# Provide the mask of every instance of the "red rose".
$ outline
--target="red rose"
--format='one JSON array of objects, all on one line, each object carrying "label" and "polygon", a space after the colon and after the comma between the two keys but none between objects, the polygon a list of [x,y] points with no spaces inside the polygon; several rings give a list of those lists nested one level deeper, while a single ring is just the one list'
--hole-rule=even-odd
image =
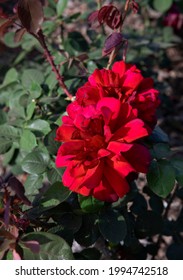
[{"label": "red rose", "polygon": [[67,167],[63,176],[63,184],[73,191],[81,194],[85,196],[91,195],[100,200],[109,201],[116,201],[119,197],[123,197],[129,190],[129,182],[136,177],[138,172],[146,173],[150,160],[150,155],[148,149],[138,141],[150,134],[143,121],[136,117],[132,108],[128,103],[123,103],[119,100],[112,97],[105,97],[92,103],[88,101],[89,104],[85,106],[80,106],[76,100],[67,107],[68,116],[64,116],[62,120],[63,124],[58,129],[56,139],[58,141],[64,142],[59,149],[56,159],[56,163],[57,167]]},{"label": "red rose", "polygon": [[134,110],[137,110],[138,117],[144,121],[149,127],[154,128],[156,121],[156,110],[160,102],[158,98],[159,92],[153,88],[153,80],[150,78],[144,78],[141,73],[139,69],[137,69],[135,65],[127,64],[123,61],[114,63],[112,70],[108,70],[104,69],[100,70],[96,69],[93,74],[89,77],[88,82],[83,86],[79,88],[76,94],[76,99],[79,105],[85,106],[91,104],[95,104],[99,100],[104,97],[114,97],[118,99],[122,102],[127,102],[132,106]]}]

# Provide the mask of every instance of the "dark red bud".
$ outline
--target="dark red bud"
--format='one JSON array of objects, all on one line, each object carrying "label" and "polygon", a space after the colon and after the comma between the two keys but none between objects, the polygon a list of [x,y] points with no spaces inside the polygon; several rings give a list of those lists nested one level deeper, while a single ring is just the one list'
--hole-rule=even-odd
[{"label": "dark red bud", "polygon": [[37,34],[43,21],[43,11],[42,2],[39,0],[19,0],[17,8],[18,16],[20,20],[23,27],[26,28],[27,31],[32,33]]},{"label": "dark red bud", "polygon": [[103,56],[107,55],[113,51],[113,49],[119,47],[123,44],[124,40],[123,35],[121,33],[115,32],[113,33],[109,36],[107,38],[105,42],[104,47],[102,52]]}]

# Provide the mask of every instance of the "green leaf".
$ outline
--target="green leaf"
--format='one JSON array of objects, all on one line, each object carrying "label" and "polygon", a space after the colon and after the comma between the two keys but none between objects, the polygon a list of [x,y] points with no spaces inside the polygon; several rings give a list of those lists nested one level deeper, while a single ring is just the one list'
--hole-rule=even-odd
[{"label": "green leaf", "polygon": [[9,105],[10,109],[8,115],[10,120],[11,119],[15,119],[15,123],[16,123],[16,119],[19,118],[24,119],[25,117],[25,107],[24,109],[22,105],[21,107],[21,100],[23,95],[23,91],[21,90],[20,90],[15,91],[17,92],[13,91],[13,97],[12,95],[10,99],[9,97]]},{"label": "green leaf", "polygon": [[45,84],[48,85],[49,89],[51,90],[55,87],[58,82],[55,78],[55,74],[51,71],[45,81]]},{"label": "green leaf", "polygon": [[41,174],[45,172],[49,161],[47,157],[45,157],[44,153],[43,153],[39,151],[34,151],[30,153],[24,158],[24,159],[22,163],[22,169],[26,172],[30,174]]},{"label": "green leaf", "polygon": [[18,144],[14,143],[13,144],[9,150],[8,151],[8,152],[3,155],[3,166],[4,166],[8,165],[11,161],[15,153],[15,152],[17,145]]},{"label": "green leaf", "polygon": [[178,158],[173,158],[172,160],[171,158],[171,163],[173,166],[175,170],[176,178],[176,179],[181,186],[183,186],[183,160]]},{"label": "green leaf", "polygon": [[93,73],[94,71],[97,67],[96,63],[90,60],[87,64],[87,68],[89,73]]},{"label": "green leaf", "polygon": [[13,260],[13,252],[9,250],[6,255],[6,260]]},{"label": "green leaf", "polygon": [[55,140],[56,136],[56,131],[58,127],[59,126],[54,126],[56,127],[52,127],[52,129],[46,136],[44,140],[44,143],[48,150],[50,154],[55,155],[56,155],[58,150],[60,146],[60,142],[59,142]]},{"label": "green leaf", "polygon": [[70,190],[62,185],[62,183],[57,182],[50,186],[50,187],[46,192],[42,198],[40,204],[44,207],[54,207],[66,200],[69,196],[71,192]]},{"label": "green leaf", "polygon": [[17,141],[19,138],[18,130],[12,126],[7,125],[3,124],[4,125],[0,125],[0,154],[6,153],[11,147],[13,143]]},{"label": "green leaf", "polygon": [[68,0],[59,0],[56,7],[58,17],[59,16],[61,16],[67,6]]},{"label": "green leaf", "polygon": [[83,52],[88,51],[89,47],[88,43],[84,37],[80,32],[76,31],[71,31],[73,32],[69,32],[68,35],[67,42],[70,43],[71,47],[75,50],[73,51]]},{"label": "green leaf", "polygon": [[36,145],[37,147],[37,143],[35,135],[30,131],[25,129],[25,131],[24,129],[21,135],[20,142],[20,147],[21,149],[27,151],[31,151]]},{"label": "green leaf", "polygon": [[158,0],[154,0],[153,3],[154,8],[158,11],[163,13],[167,11],[172,5],[173,4],[173,0],[160,0],[162,1]]},{"label": "green leaf", "polygon": [[171,44],[172,38],[174,35],[173,28],[168,26],[166,27],[164,27],[163,30],[163,38],[165,42],[170,42]]},{"label": "green leaf", "polygon": [[18,54],[17,55],[15,61],[14,59],[14,64],[15,66],[19,64],[26,56],[27,55],[27,51],[23,51],[23,50]]},{"label": "green leaf", "polygon": [[22,42],[18,42],[16,43],[14,39],[15,35],[15,32],[13,31],[6,33],[4,37],[4,41],[5,45],[9,47],[9,48],[13,48],[18,47],[21,43]]},{"label": "green leaf", "polygon": [[74,236],[76,241],[81,245],[86,247],[90,246],[95,243],[98,238],[100,234],[99,233],[97,222],[98,216],[94,214],[87,214],[82,216],[82,224],[79,230],[79,231],[76,232]]},{"label": "green leaf", "polygon": [[24,94],[20,95],[19,99],[19,103],[21,106],[26,108],[28,105],[30,101],[30,97],[29,94]]},{"label": "green leaf", "polygon": [[46,20],[48,21],[44,21],[42,25],[43,31],[46,36],[50,36],[50,34],[54,32],[56,30],[57,26],[57,25],[56,21],[50,20]]},{"label": "green leaf", "polygon": [[54,168],[50,168],[47,172],[47,176],[50,183],[52,184],[56,182],[58,182],[62,180],[63,172],[63,168],[59,168],[53,167]]},{"label": "green leaf", "polygon": [[50,130],[50,126],[48,122],[44,120],[40,119],[35,120],[28,123],[30,124],[27,124],[27,128],[31,129],[33,131],[39,131],[43,133],[45,135],[49,133],[51,129]]},{"label": "green leaf", "polygon": [[32,49],[36,47],[39,48],[39,44],[38,40],[31,35],[32,34],[26,33],[25,33],[21,41],[21,47],[23,51],[26,51],[26,53],[31,51]]},{"label": "green leaf", "polygon": [[81,209],[85,212],[92,213],[98,212],[103,206],[104,204],[104,202],[98,200],[91,196],[85,197],[87,196],[78,195],[78,197]]},{"label": "green leaf", "polygon": [[3,86],[11,84],[11,83],[16,81],[17,82],[18,77],[18,73],[15,68],[11,68],[6,74],[3,82]]},{"label": "green leaf", "polygon": [[[71,249],[64,239],[54,234],[43,232],[38,232],[34,233],[29,233],[23,236],[20,242],[20,244],[23,250],[24,259],[27,260],[70,260],[74,259]],[[27,241],[37,241],[40,245],[40,249],[39,253],[34,253],[24,245],[24,241],[25,243]]]},{"label": "green leaf", "polygon": [[169,143],[169,139],[167,134],[159,127],[157,126],[153,131],[149,138],[148,139],[153,142],[156,143],[160,143],[158,142],[165,143]]},{"label": "green leaf", "polygon": [[104,238],[109,241],[113,243],[118,243],[121,241],[123,241],[127,233],[127,228],[126,223],[124,217],[120,214],[112,210],[107,210],[99,216],[99,229]]},{"label": "green leaf", "polygon": [[174,169],[168,161],[164,159],[158,161],[154,160],[153,160],[150,166],[149,171],[147,175],[147,179],[149,188],[156,194],[161,197],[165,198],[172,190],[174,186],[175,182],[175,173]]},{"label": "green leaf", "polygon": [[70,230],[66,228],[65,229],[62,225],[58,225],[58,226],[53,227],[48,230],[48,232],[59,235],[60,236],[71,246],[72,246],[73,242],[73,234],[72,230]]},{"label": "green leaf", "polygon": [[7,117],[6,113],[2,110],[0,108],[0,125],[2,125],[6,123],[7,121]]},{"label": "green leaf", "polygon": [[126,195],[121,198],[120,198],[115,202],[114,202],[111,204],[112,208],[119,208],[124,207],[126,206],[128,202],[133,201],[134,201],[136,196],[138,192],[138,190],[135,182],[131,182],[130,185],[130,190]]},{"label": "green leaf", "polygon": [[23,72],[21,79],[23,87],[24,86],[27,90],[27,88],[31,89],[34,84],[34,87],[36,82],[39,85],[44,82],[44,76],[41,71],[40,71],[36,69],[25,69]]},{"label": "green leaf", "polygon": [[26,116],[27,114],[26,120],[30,120],[32,117],[34,113],[35,107],[36,109],[36,104],[34,100],[32,100],[31,103],[28,104],[26,111]]},{"label": "green leaf", "polygon": [[42,93],[42,89],[40,85],[41,84],[39,84],[36,82],[32,82],[31,87],[30,85],[29,91],[31,95],[32,98],[35,99],[39,98],[40,97]]},{"label": "green leaf", "polygon": [[48,18],[55,16],[55,12],[53,8],[52,10],[52,8],[48,6],[49,7],[44,7],[44,15],[47,19]]},{"label": "green leaf", "polygon": [[58,216],[58,211],[57,214],[52,216],[53,220],[57,222],[58,224],[63,226],[63,230],[64,229],[73,233],[73,234],[77,232],[80,228],[82,223],[82,216],[77,214],[73,212],[66,212],[64,213],[60,212]]},{"label": "green leaf", "polygon": [[164,143],[158,143],[154,145],[153,146],[153,150],[155,158],[158,159],[165,158],[169,156],[170,154],[170,148],[168,144]]},{"label": "green leaf", "polygon": [[41,175],[32,174],[28,176],[24,184],[25,190],[25,194],[28,195],[35,195],[39,193],[39,189],[42,188],[43,182],[43,176]]}]

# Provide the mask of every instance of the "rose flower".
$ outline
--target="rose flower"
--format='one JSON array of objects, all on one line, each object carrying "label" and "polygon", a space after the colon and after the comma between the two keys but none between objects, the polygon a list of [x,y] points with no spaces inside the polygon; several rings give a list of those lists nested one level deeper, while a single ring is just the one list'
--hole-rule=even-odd
[{"label": "rose flower", "polygon": [[123,61],[120,61],[113,64],[112,70],[101,69],[103,70],[96,69],[92,75],[89,78],[85,85],[79,88],[76,94],[76,100],[80,105],[85,106],[92,104],[94,104],[99,100],[104,97],[114,97],[118,99],[123,103],[125,102],[131,105],[133,109],[137,111],[138,118],[142,119],[152,130],[156,123],[156,110],[160,102],[158,98],[159,92],[153,88],[153,80],[150,78],[144,78],[141,73],[139,69],[137,69],[135,65],[127,64]]},{"label": "rose flower", "polygon": [[[119,197],[123,197],[130,189],[129,182],[133,180],[137,177],[138,172],[146,173],[150,162],[150,155],[148,150],[142,143],[142,139],[150,134],[149,129],[142,120],[137,117],[136,113],[129,104],[121,101],[113,97],[103,97],[103,96],[118,95],[118,92],[121,98],[123,93],[119,92],[119,87],[112,90],[112,86],[107,92],[104,87],[101,80],[97,80],[95,75],[101,73],[98,70],[90,79],[95,89],[95,82],[97,85],[93,97],[94,102],[89,99],[84,100],[85,106],[80,106],[76,100],[67,107],[68,116],[62,118],[63,124],[57,129],[56,141],[64,142],[59,149],[57,154],[56,161],[57,167],[66,167],[63,177],[63,184],[71,190],[86,196],[91,195],[100,200],[107,201],[116,201]],[[121,80],[120,75],[112,71],[108,71],[117,78],[112,81],[114,86],[117,79]],[[126,98],[130,93],[130,88],[126,86]],[[88,87],[92,92],[92,87]]]}]

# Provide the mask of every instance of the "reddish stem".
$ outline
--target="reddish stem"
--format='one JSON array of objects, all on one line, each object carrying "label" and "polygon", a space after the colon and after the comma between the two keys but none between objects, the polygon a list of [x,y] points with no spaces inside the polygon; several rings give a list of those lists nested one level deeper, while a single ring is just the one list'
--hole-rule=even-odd
[{"label": "reddish stem", "polygon": [[[41,29],[37,34],[36,38],[37,38],[44,50],[44,53],[47,60],[51,66],[52,67],[52,71],[55,73],[56,77],[57,80],[60,86],[63,90],[66,95],[67,95],[70,100],[72,100],[73,96],[69,93],[68,89],[64,82],[64,79],[62,75],[60,75],[59,71],[56,66],[54,62],[53,58],[46,44],[44,35]],[[36,36],[33,34],[32,34],[32,35]]]},{"label": "reddish stem", "polygon": [[[129,7],[131,0],[126,0],[126,1],[123,13],[122,21],[120,27],[118,28],[118,32],[121,32],[122,28],[128,12]],[[109,69],[111,65],[112,64],[115,57],[117,53],[117,51],[115,48],[111,53],[109,57],[108,66],[107,64],[107,69]],[[126,52],[128,43],[126,40],[125,45],[125,50],[123,54],[123,59],[125,62],[126,58]]]},{"label": "reddish stem", "polygon": [[121,30],[122,28],[122,27],[126,18],[128,11],[131,0],[126,0],[125,6],[124,9],[124,14],[122,19]]}]

